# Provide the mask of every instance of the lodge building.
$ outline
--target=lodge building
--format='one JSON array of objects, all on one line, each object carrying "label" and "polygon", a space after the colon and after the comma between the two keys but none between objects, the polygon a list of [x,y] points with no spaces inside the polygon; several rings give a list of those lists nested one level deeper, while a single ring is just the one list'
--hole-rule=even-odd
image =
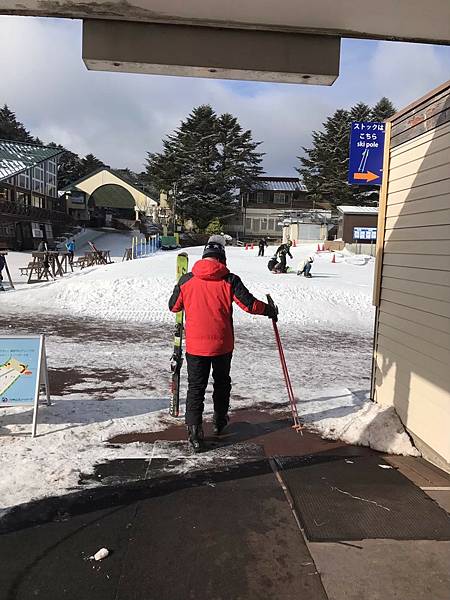
[{"label": "lodge building", "polygon": [[241,190],[239,198],[240,204],[239,211],[234,215],[224,220],[227,232],[241,239],[256,239],[264,237],[276,239],[281,239],[283,226],[280,220],[284,212],[288,211],[314,208],[313,204],[307,197],[307,189],[298,177],[257,177],[251,190]]},{"label": "lodge building", "polygon": [[57,185],[57,176],[58,156],[62,153],[59,149],[34,144],[12,141],[0,140],[0,247],[16,250],[25,250],[36,249],[41,240],[45,240],[51,245],[54,239],[67,227],[69,218],[65,211],[64,199],[58,198]]}]

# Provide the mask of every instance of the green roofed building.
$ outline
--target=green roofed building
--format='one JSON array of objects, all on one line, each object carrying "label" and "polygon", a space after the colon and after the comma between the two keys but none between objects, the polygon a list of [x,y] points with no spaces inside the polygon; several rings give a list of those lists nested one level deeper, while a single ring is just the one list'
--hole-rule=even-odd
[{"label": "green roofed building", "polygon": [[143,218],[147,221],[156,222],[157,218],[157,202],[138,188],[118,175],[108,167],[101,167],[61,190],[61,194],[65,196],[68,213],[76,220],[96,226],[101,226],[121,223],[127,225]]},{"label": "green roofed building", "polygon": [[58,156],[62,153],[59,149],[40,145],[6,140],[0,140],[0,248],[8,248],[18,250],[35,249],[43,238],[51,246],[54,238],[68,227],[70,219],[65,210],[64,200],[58,198],[57,185],[57,168]]}]

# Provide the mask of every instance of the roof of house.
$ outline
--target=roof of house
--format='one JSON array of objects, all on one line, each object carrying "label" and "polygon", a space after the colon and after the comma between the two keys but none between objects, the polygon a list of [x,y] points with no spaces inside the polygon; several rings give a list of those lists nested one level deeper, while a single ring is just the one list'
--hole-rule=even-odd
[{"label": "roof of house", "polygon": [[106,171],[110,173],[116,178],[125,183],[148,198],[157,203],[157,201],[150,197],[144,190],[139,188],[131,182],[115,172],[114,170],[106,166],[103,166],[96,169],[90,173],[61,189],[62,192],[66,192],[76,190],[78,185],[94,176],[103,171]]},{"label": "roof of house", "polygon": [[62,153],[61,149],[34,144],[7,140],[0,140],[0,181],[8,179],[41,163]]},{"label": "roof of house", "polygon": [[277,191],[298,191],[307,192],[306,186],[301,182],[299,178],[293,177],[257,177],[254,189],[256,191],[260,190]]},{"label": "roof of house", "polygon": [[360,206],[342,205],[335,208],[343,214],[370,214],[374,215],[378,214],[378,207],[370,206]]}]

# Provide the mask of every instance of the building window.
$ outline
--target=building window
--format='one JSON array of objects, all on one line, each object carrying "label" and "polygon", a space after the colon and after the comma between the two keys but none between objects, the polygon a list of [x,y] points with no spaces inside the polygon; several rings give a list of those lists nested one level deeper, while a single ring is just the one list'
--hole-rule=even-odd
[{"label": "building window", "polygon": [[277,204],[286,204],[287,200],[286,198],[286,194],[283,192],[274,192],[274,203]]},{"label": "building window", "polygon": [[267,229],[268,222],[267,218],[261,218],[261,229],[262,231],[266,231]]},{"label": "building window", "polygon": [[31,202],[30,195],[22,192],[17,192],[17,197],[16,195],[17,203],[23,207],[28,206],[29,206]]},{"label": "building window", "polygon": [[250,218],[245,218],[245,228],[248,232],[249,231],[252,229],[252,219]]},{"label": "building window", "polygon": [[46,162],[46,193],[48,196],[57,197],[57,165],[55,159],[52,159]]},{"label": "building window", "polygon": [[37,196],[33,194],[31,200],[31,204],[33,207],[40,208],[44,208],[44,199],[39,196]]},{"label": "building window", "polygon": [[17,180],[17,186],[25,189],[31,189],[30,176],[30,170],[27,171],[18,175]]},{"label": "building window", "polygon": [[256,195],[256,199],[258,204],[262,204],[264,201],[264,192],[260,191],[258,191]]},{"label": "building window", "polygon": [[255,233],[259,233],[260,229],[260,220],[258,217],[257,219],[253,219],[253,230]]},{"label": "building window", "polygon": [[43,165],[38,165],[33,168],[33,181],[32,190],[39,193],[44,194],[45,192],[45,170]]},{"label": "building window", "polygon": [[275,231],[275,220],[273,219],[269,219],[268,222],[268,230],[271,231]]}]

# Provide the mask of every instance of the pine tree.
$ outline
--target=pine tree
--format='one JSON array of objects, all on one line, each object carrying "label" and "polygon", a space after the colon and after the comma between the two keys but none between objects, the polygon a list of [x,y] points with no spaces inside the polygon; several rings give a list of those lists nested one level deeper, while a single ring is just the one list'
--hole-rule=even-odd
[{"label": "pine tree", "polygon": [[383,96],[378,102],[372,109],[371,120],[381,122],[389,118],[394,115],[397,111],[392,102],[387,98]]},{"label": "pine tree", "polygon": [[58,184],[58,188],[62,189],[81,178],[81,160],[78,155],[68,150],[61,145],[51,142],[49,146],[61,150],[62,152],[58,157],[58,170],[57,174]]},{"label": "pine tree", "polygon": [[372,120],[372,108],[368,105],[362,102],[360,102],[354,106],[350,110],[350,121],[368,121]]},{"label": "pine tree", "polygon": [[252,142],[251,131],[243,131],[237,120],[228,113],[218,117],[209,105],[203,105],[194,109],[178,129],[163,141],[163,151],[159,153],[149,153],[147,163],[147,177],[153,184],[166,191],[176,188],[176,193],[172,195],[176,204],[176,211],[182,218],[191,219],[203,230],[213,218],[229,214],[236,209],[236,193],[238,188],[252,184],[255,177],[261,173],[261,154],[255,151],[260,143]]},{"label": "pine tree", "polygon": [[0,110],[0,139],[14,141],[27,142],[31,143],[35,142],[29,131],[25,128],[23,124],[17,120],[15,113],[10,110],[6,104]]},{"label": "pine tree", "polygon": [[205,233],[209,235],[220,234],[223,232],[223,227],[218,217],[215,217],[215,218],[211,220],[205,229]]},{"label": "pine tree", "polygon": [[88,175],[94,171],[98,170],[100,168],[105,167],[105,164],[91,153],[88,153],[85,157],[81,159],[81,169],[82,173],[81,177]]}]

